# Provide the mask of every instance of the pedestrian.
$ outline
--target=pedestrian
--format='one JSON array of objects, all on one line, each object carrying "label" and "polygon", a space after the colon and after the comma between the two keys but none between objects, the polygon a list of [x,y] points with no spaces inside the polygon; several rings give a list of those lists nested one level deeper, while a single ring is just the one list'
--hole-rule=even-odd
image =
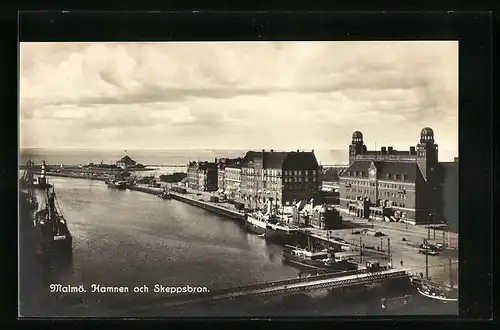
[{"label": "pedestrian", "polygon": [[400,262],[401,268],[403,265],[403,260],[401,260]]}]

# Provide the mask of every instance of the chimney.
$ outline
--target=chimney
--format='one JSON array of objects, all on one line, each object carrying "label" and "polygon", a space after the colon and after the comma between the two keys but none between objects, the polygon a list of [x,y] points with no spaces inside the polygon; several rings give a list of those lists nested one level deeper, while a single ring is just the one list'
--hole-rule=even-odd
[{"label": "chimney", "polygon": [[266,152],[265,151],[265,149],[262,149],[262,153]]},{"label": "chimney", "polygon": [[312,153],[314,153],[314,149],[312,149]]},{"label": "chimney", "polygon": [[387,152],[386,147],[381,147],[381,152],[382,154],[386,154]]},{"label": "chimney", "polygon": [[300,152],[299,148],[298,150],[297,148],[297,153]]},{"label": "chimney", "polygon": [[410,155],[414,155],[415,153],[415,148],[416,147],[412,146],[410,148]]},{"label": "chimney", "polygon": [[388,153],[391,154],[393,153],[393,148],[394,147],[390,146],[388,148]]},{"label": "chimney", "polygon": [[215,163],[219,162],[218,161],[217,157],[216,159],[215,157]]},{"label": "chimney", "polygon": [[271,154],[274,150],[272,149],[270,150]]}]

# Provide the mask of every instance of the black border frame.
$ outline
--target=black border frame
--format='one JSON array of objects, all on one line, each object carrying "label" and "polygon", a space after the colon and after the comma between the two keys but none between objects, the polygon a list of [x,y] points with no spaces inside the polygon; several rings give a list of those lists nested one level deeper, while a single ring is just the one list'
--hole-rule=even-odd
[{"label": "black border frame", "polygon": [[[19,41],[163,41],[300,40],[459,40],[459,195],[462,202],[459,206],[460,228],[460,307],[461,319],[490,319],[492,315],[492,179],[493,175],[492,70],[492,14],[488,12],[361,12],[357,13],[335,12],[178,12],[159,13],[123,12],[119,13],[103,12],[73,12],[49,11],[45,12],[20,12],[19,17]],[[11,90],[5,89],[7,100],[4,113],[16,113],[1,133],[7,133],[2,161],[2,179],[7,179],[10,184],[2,183],[3,199],[7,206],[17,205],[17,135],[12,128],[17,128],[17,113],[12,109],[17,103],[17,86],[13,89],[13,81],[17,81],[17,52],[12,35],[8,34],[7,66],[11,69],[5,77]],[[4,218],[6,238],[3,250],[9,252],[4,258],[9,261],[8,270],[17,269],[17,244],[9,239],[16,236],[7,233],[17,232],[17,225],[13,220],[18,211],[8,208],[9,216]],[[17,291],[15,285],[11,285],[14,296],[17,302]],[[415,317],[394,317],[394,319],[415,319]],[[11,305],[17,315],[17,304]],[[12,276],[17,283],[17,272]],[[310,322],[319,318],[306,318]]]}]

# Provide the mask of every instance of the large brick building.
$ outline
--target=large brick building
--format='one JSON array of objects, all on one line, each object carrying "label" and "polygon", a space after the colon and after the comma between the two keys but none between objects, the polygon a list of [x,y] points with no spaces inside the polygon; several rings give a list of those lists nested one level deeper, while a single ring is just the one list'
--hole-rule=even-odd
[{"label": "large brick building", "polygon": [[311,152],[278,152],[261,150],[261,152],[251,151],[247,152],[242,162],[241,169],[241,176],[240,195],[246,206],[250,208],[261,208],[269,201],[278,205],[288,205],[296,201],[305,200],[309,200],[316,197],[320,184],[318,163],[313,151]]},{"label": "large brick building", "polygon": [[216,191],[218,183],[217,162],[197,162],[193,161],[188,164],[187,174],[188,182],[188,187],[192,189],[203,191]]},{"label": "large brick building", "polygon": [[340,176],[340,207],[345,209],[353,215],[364,218],[399,220],[415,224],[430,222],[437,222],[442,220],[440,209],[441,189],[441,178],[438,161],[438,146],[434,140],[434,131],[427,127],[421,130],[420,143],[406,151],[397,151],[390,147],[383,147],[379,150],[369,151],[364,144],[362,132],[357,131],[353,133],[352,142],[349,148],[349,166]]}]

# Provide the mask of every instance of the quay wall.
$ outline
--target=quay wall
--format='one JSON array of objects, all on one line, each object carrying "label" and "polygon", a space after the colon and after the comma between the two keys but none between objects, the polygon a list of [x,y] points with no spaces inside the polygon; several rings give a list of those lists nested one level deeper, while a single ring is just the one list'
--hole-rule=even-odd
[{"label": "quay wall", "polygon": [[174,192],[169,192],[172,198],[185,203],[210,211],[214,213],[234,219],[244,221],[244,214],[236,211],[230,210],[221,206],[215,205],[215,203],[206,202],[194,199]]},{"label": "quay wall", "polygon": [[[91,173],[59,173],[47,172],[46,171],[45,176],[64,177],[80,179],[84,179],[101,181],[105,181],[108,177],[100,176],[92,176]],[[40,173],[36,173],[34,174],[38,174]]]},{"label": "quay wall", "polygon": [[147,187],[135,185],[129,185],[127,188],[130,190],[134,191],[138,191],[150,194],[157,195],[163,191],[163,189],[161,188],[157,188]]}]

